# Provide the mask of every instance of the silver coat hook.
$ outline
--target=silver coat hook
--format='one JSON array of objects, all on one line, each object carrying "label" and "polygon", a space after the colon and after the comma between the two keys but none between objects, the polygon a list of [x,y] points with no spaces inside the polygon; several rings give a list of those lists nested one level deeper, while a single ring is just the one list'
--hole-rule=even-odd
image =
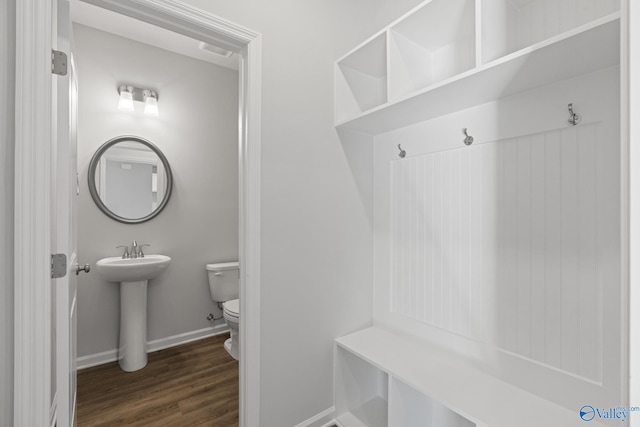
[{"label": "silver coat hook", "polygon": [[474,140],[474,138],[468,134],[467,129],[468,128],[463,128],[462,130],[465,136],[464,143],[464,144],[468,146],[472,144]]},{"label": "silver coat hook", "polygon": [[398,144],[398,148],[400,152],[399,152],[398,156],[401,158],[405,158],[406,154],[406,151],[401,148],[401,144]]},{"label": "silver coat hook", "polygon": [[574,112],[572,103],[568,103],[568,110],[570,114],[570,116],[568,120],[568,122],[571,126],[575,126],[580,123],[582,118],[581,115]]}]

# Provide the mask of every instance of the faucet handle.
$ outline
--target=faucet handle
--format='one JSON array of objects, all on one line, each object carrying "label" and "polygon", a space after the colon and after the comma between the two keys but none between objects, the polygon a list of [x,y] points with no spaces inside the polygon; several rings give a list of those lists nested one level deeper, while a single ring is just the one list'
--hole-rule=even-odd
[{"label": "faucet handle", "polygon": [[146,247],[150,247],[150,244],[141,244],[139,245],[138,246],[138,256],[141,258],[145,256],[143,252],[143,247],[148,246]]},{"label": "faucet handle", "polygon": [[122,256],[123,259],[127,259],[130,258],[128,246],[122,245],[118,245],[120,246],[116,246],[116,248],[124,248],[124,250]]}]

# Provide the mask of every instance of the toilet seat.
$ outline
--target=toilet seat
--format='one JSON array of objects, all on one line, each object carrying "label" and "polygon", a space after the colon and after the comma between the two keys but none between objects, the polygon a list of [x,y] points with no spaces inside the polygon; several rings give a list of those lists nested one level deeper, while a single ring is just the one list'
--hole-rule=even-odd
[{"label": "toilet seat", "polygon": [[235,299],[223,303],[223,311],[224,315],[238,319],[239,319],[239,299]]}]

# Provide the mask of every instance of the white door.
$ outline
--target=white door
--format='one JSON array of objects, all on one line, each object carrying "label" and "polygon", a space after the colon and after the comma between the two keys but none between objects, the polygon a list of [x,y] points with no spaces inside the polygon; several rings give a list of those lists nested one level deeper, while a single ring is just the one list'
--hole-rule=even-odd
[{"label": "white door", "polygon": [[54,76],[53,88],[54,92],[54,125],[56,129],[52,163],[54,166],[52,184],[52,211],[54,216],[52,223],[52,242],[54,253],[66,254],[68,263],[67,274],[61,278],[55,279],[55,346],[55,381],[56,387],[57,427],[68,427],[74,425],[76,394],[76,348],[77,278],[76,201],[78,189],[76,144],[77,102],[77,84],[71,51],[71,26],[69,4],[69,0],[54,0],[57,7],[57,46],[54,48],[67,54],[67,76]]}]

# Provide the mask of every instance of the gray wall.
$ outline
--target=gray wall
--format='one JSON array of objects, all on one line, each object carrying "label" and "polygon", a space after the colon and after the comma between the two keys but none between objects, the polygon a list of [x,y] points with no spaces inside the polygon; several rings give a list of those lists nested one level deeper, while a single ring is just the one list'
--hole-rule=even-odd
[{"label": "gray wall", "polygon": [[372,234],[367,197],[362,194],[358,182],[372,181],[372,169],[361,171],[365,178],[356,177],[351,169],[359,157],[371,158],[369,144],[347,148],[341,144],[334,127],[333,104],[333,66],[336,59],[417,4],[420,0],[276,0],[268,1],[242,0],[187,0],[191,4],[261,33],[263,37],[262,113],[261,290],[261,427],[292,427],[333,406],[333,338],[369,325],[372,320]]},{"label": "gray wall", "polygon": [[[208,313],[222,315],[210,296],[205,269],[205,263],[238,260],[238,183],[237,152],[238,72],[146,45],[80,25],[74,25],[75,51],[79,88],[78,160],[81,189],[78,205],[78,254],[81,262],[94,264],[99,258],[122,254],[115,246],[129,244],[133,240],[151,244],[146,253],[161,253],[172,257],[172,262],[165,274],[150,282],[148,290],[148,340],[153,341],[201,330],[214,325],[205,319]],[[88,192],[87,169],[92,155],[101,144],[114,137],[128,134],[140,136],[151,141],[163,151],[169,161],[174,177],[174,186],[170,202],[160,215],[146,223],[134,225],[122,224],[108,218],[98,210]],[[116,350],[118,344],[119,326],[119,286],[102,280],[96,271],[78,277],[78,357]],[[159,93],[160,117],[145,116],[140,110],[132,113],[117,110],[117,86],[124,83],[155,90]]]},{"label": "gray wall", "polygon": [[15,2],[11,0],[3,0],[0,4],[0,188],[0,425],[9,426],[13,424],[13,312],[14,292],[13,294],[13,245],[14,167],[14,91],[15,73],[14,69],[15,61]]},{"label": "gray wall", "polygon": [[[263,33],[263,143],[262,296],[261,425],[265,427],[292,426],[332,406],[332,339],[371,323],[372,243],[369,202],[363,202],[357,182],[366,184],[372,178],[366,168],[355,178],[349,166],[358,163],[357,155],[372,156],[369,146],[342,147],[333,127],[333,62],[368,36],[417,4],[420,0],[311,0],[303,2],[292,0],[257,1],[253,0],[184,0],[190,4]],[[81,355],[116,347],[117,335],[110,324],[117,309],[114,290],[100,283],[93,274],[80,280],[80,285],[93,289],[80,290],[79,308],[86,307],[80,323],[80,337],[97,330],[105,335],[107,345],[92,343],[78,350]],[[81,262],[93,262],[102,256],[112,255],[111,242],[103,247],[95,244],[109,220],[93,212],[95,223],[80,219],[80,231],[90,233],[84,238],[91,243],[81,245]],[[150,224],[133,229],[123,226],[111,234],[115,243],[125,243],[132,238],[149,239],[157,252],[164,252],[173,242],[161,241]],[[12,25],[11,13],[2,13],[2,39],[13,48]],[[87,154],[80,156],[82,189],[85,209],[95,209],[87,198],[86,173]],[[1,224],[12,224],[13,197],[4,195]],[[7,111],[0,115],[12,123],[13,100],[0,98]],[[236,253],[209,253],[196,263],[230,257]],[[11,382],[3,382],[3,399],[11,410]],[[168,324],[174,318],[173,301],[167,301],[162,308],[167,310]],[[199,202],[182,198],[177,202],[196,211]],[[180,229],[179,215],[174,213],[170,227]],[[12,372],[10,363],[2,366],[3,379]],[[10,253],[14,244],[4,241],[1,247]],[[13,346],[9,343],[3,356],[11,357]],[[11,311],[12,303],[1,307],[5,316]],[[94,150],[103,139],[103,135],[91,142]],[[11,162],[4,169],[12,182]],[[3,269],[8,278],[5,283],[12,284],[12,274]],[[160,109],[167,108],[161,91]],[[13,87],[13,76],[9,76],[7,87]],[[96,314],[88,311],[88,307],[96,307]],[[182,243],[191,237],[178,238]],[[2,61],[3,67],[12,62]]]}]

